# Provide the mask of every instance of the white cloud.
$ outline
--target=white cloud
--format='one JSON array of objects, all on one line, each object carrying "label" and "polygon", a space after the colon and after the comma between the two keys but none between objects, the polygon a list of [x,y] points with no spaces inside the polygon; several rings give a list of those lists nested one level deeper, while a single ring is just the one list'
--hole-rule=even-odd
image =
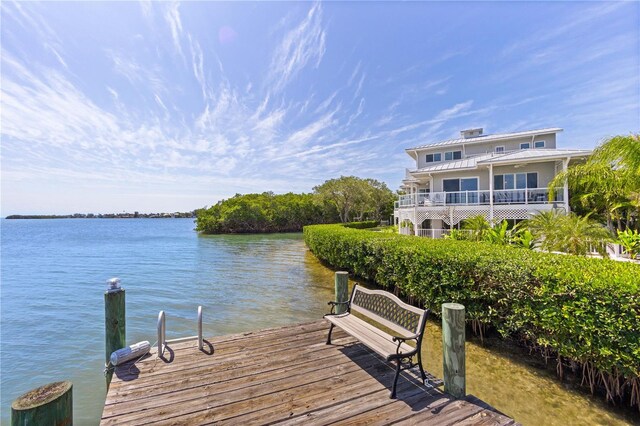
[{"label": "white cloud", "polygon": [[325,43],[326,35],[322,25],[322,11],[320,2],[313,4],[306,17],[299,25],[288,32],[276,48],[272,58],[269,75],[269,80],[274,91],[279,92],[305,67],[309,64],[319,66],[326,49]]},{"label": "white cloud", "polygon": [[167,8],[164,15],[166,21],[169,26],[175,50],[183,57],[183,54],[181,44],[181,39],[183,30],[182,25],[179,9],[180,4],[177,2],[171,2]]}]

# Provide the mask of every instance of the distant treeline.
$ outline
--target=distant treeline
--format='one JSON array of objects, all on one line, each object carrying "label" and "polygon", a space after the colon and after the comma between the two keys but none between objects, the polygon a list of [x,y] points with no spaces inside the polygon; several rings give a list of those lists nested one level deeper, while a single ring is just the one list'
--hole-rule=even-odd
[{"label": "distant treeline", "polygon": [[193,218],[196,216],[195,211],[190,212],[158,213],[140,213],[136,212],[132,213],[122,213],[100,214],[83,214],[79,213],[67,215],[11,215],[6,217],[6,219],[77,219],[92,218],[101,219],[105,218],[110,219],[135,218]]},{"label": "distant treeline", "polygon": [[388,218],[393,212],[394,195],[384,183],[371,179],[363,179],[350,176],[329,180],[314,188],[314,193],[300,194],[289,193],[280,195],[269,192],[258,194],[237,194],[228,200],[223,200],[208,208],[204,208],[196,211],[196,230],[205,234],[242,233],[299,232],[305,225],[368,220],[380,221]]}]

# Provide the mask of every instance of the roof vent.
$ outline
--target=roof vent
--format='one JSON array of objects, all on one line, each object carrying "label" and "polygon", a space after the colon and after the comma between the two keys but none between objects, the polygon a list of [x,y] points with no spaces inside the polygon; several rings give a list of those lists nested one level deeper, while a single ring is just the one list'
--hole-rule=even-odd
[{"label": "roof vent", "polygon": [[460,133],[462,138],[466,139],[481,136],[483,132],[483,128],[478,128],[474,129],[462,130]]}]

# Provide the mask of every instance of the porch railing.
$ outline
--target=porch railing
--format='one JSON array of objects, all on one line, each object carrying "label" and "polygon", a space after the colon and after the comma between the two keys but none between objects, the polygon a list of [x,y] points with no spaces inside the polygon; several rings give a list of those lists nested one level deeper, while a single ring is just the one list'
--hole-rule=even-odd
[{"label": "porch railing", "polygon": [[[471,205],[486,205],[490,204],[491,198],[490,190],[479,190],[477,191],[437,192],[429,193],[419,193],[400,196],[394,207],[398,208],[421,206]],[[516,204],[547,204],[555,202],[563,202],[563,189],[556,190],[555,196],[551,196],[546,188],[526,188],[528,189],[493,190],[493,205]]]}]

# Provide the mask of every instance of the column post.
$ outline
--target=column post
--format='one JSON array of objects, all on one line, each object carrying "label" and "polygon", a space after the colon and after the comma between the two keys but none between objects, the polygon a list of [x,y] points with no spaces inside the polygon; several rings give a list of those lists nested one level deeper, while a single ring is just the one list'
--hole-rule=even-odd
[{"label": "column post", "polygon": [[120,285],[120,280],[116,278],[108,280],[108,290],[104,293],[105,307],[105,362],[107,390],[112,379],[113,371],[110,367],[110,357],[112,352],[125,347],[126,343],[126,326],[125,303],[125,290]]},{"label": "column post", "polygon": [[457,303],[446,303],[442,305],[442,328],[443,352],[444,391],[457,398],[464,398],[466,395],[466,376],[465,353],[465,307]]}]

